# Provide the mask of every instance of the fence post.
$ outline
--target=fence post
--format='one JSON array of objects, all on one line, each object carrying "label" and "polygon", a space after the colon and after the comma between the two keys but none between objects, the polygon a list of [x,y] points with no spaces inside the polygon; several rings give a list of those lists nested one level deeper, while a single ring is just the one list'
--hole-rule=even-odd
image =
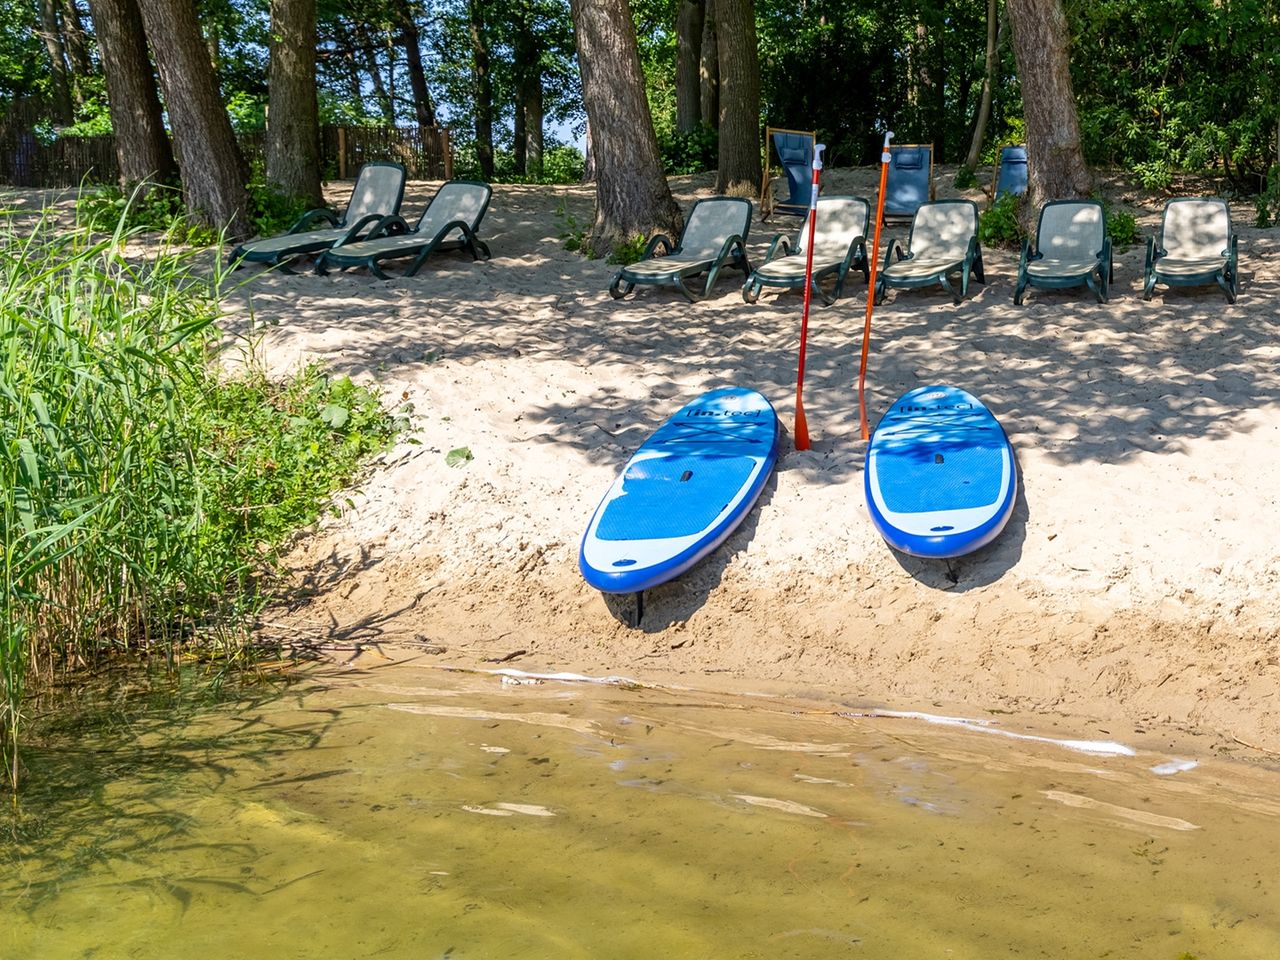
[{"label": "fence post", "polygon": [[440,128],[441,138],[441,145],[444,157],[444,179],[449,180],[453,179],[453,161],[450,142],[450,133],[447,127]]},{"label": "fence post", "polygon": [[338,126],[337,130],[338,138],[338,179],[346,179],[346,130],[345,126]]}]

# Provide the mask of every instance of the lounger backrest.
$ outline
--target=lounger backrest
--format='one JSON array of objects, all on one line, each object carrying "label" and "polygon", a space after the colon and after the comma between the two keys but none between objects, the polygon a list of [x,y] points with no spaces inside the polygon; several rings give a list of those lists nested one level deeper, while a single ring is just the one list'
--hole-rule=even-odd
[{"label": "lounger backrest", "polygon": [[[819,198],[814,241],[814,254],[843,257],[854,240],[860,236],[865,237],[868,229],[870,205],[866,199],[859,197],[836,196]],[[804,251],[808,237],[808,223],[807,218],[799,230],[795,246],[797,252]]]},{"label": "lounger backrest", "polygon": [[1001,148],[996,177],[995,195],[997,199],[1006,194],[1022,195],[1026,193],[1028,184],[1028,164],[1026,147],[1022,145],[1008,145]]},{"label": "lounger backrest", "polygon": [[966,256],[971,238],[977,234],[978,216],[976,204],[967,200],[946,200],[922,204],[917,211],[913,219],[908,245],[910,254],[915,258],[923,260],[960,260]]},{"label": "lounger backrest", "polygon": [[1036,250],[1049,260],[1075,261],[1096,257],[1101,253],[1105,236],[1105,221],[1101,204],[1095,201],[1050,201],[1042,208],[1037,233]]},{"label": "lounger backrest", "polygon": [[474,234],[477,230],[489,204],[492,190],[488,184],[474,181],[448,181],[441,186],[418,221],[417,232],[428,237],[433,237],[447,224],[460,221],[466,224]]},{"label": "lounger backrest", "polygon": [[687,259],[713,259],[718,256],[726,240],[736,235],[745,241],[753,209],[749,200],[738,198],[717,197],[700,200],[692,207],[679,243],[681,256]]},{"label": "lounger backrest", "polygon": [[342,226],[351,226],[370,214],[381,216],[398,213],[403,197],[406,174],[403,165],[391,162],[371,162],[365,164],[360,170],[342,222]]},{"label": "lounger backrest", "polygon": [[1217,199],[1180,198],[1168,201],[1164,212],[1162,230],[1162,246],[1171,258],[1194,260],[1226,256],[1232,230],[1229,208],[1225,201]]},{"label": "lounger backrest", "polygon": [[808,206],[814,139],[813,135],[787,131],[774,131],[773,136],[774,147],[787,178],[789,194],[786,204]]},{"label": "lounger backrest", "polygon": [[932,175],[932,145],[904,145],[890,147],[890,161],[886,185],[884,211],[885,216],[912,216],[920,205],[930,200]]}]

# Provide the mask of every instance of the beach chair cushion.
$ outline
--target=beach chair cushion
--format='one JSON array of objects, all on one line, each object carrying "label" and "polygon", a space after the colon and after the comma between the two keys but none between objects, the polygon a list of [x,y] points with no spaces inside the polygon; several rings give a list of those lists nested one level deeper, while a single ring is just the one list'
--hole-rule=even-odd
[{"label": "beach chair cushion", "polygon": [[920,205],[932,200],[932,144],[891,146],[885,193],[884,217],[904,218],[913,216]]}]

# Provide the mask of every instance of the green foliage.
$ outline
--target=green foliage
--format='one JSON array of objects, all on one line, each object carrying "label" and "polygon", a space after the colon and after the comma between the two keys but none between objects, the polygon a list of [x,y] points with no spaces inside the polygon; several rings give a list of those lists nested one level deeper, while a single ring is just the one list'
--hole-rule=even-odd
[{"label": "green foliage", "polygon": [[958,170],[953,183],[954,187],[959,190],[972,189],[977,187],[978,183],[975,171],[968,167],[961,165]]},{"label": "green foliage", "polygon": [[985,211],[980,214],[978,233],[980,242],[983,246],[994,247],[1018,247],[1025,237],[1019,218],[1024,201],[1024,197],[1012,194],[1006,194],[999,198]]},{"label": "green foliage", "polygon": [[112,234],[54,233],[46,221],[27,233],[0,226],[0,431],[0,700],[0,747],[10,779],[15,779],[20,712],[29,666],[79,663],[112,650],[166,651],[197,636],[229,640],[260,598],[255,582],[290,532],[318,517],[331,492],[354,476],[361,458],[386,445],[400,425],[383,413],[374,393],[310,367],[285,384],[273,383],[258,371],[226,379],[213,364],[222,337],[214,326],[221,275],[206,254],[154,252],[144,264],[124,258],[125,241],[132,238],[122,219]]},{"label": "green foliage", "polygon": [[473,455],[468,447],[460,447],[450,450],[447,454],[445,460],[447,466],[454,468],[462,466],[474,459]]},{"label": "green foliage", "polygon": [[718,135],[715,130],[703,124],[686,133],[671,132],[659,135],[658,141],[660,157],[664,171],[672,175],[690,174],[716,169],[718,161]]},{"label": "green foliage", "polygon": [[[494,182],[501,183],[567,184],[581,182],[585,161],[583,154],[575,147],[564,145],[554,145],[544,151],[542,175],[516,173],[515,158],[512,152],[505,150],[495,151],[495,161]],[[478,179],[482,176],[472,148],[469,154],[455,155],[455,175]]]},{"label": "green foliage", "polygon": [[264,95],[254,95],[242,90],[235,90],[227,99],[226,107],[233,127],[237,133],[259,132],[264,131],[266,126],[266,111],[267,103]]},{"label": "green foliage", "polygon": [[1267,227],[1280,224],[1280,164],[1274,164],[1269,169],[1263,190],[1258,195],[1255,202],[1256,212],[1255,225],[1259,227]]},{"label": "green foliage", "polygon": [[586,256],[593,258],[588,241],[589,231],[589,225],[579,221],[575,215],[568,211],[565,201],[561,201],[556,207],[556,218],[559,225],[559,231],[558,236],[567,251],[582,253]]},{"label": "green foliage", "polygon": [[285,195],[266,182],[264,164],[259,160],[253,164],[251,176],[246,186],[250,204],[249,219],[254,233],[261,236],[268,236],[286,231],[305,213],[312,207],[307,199]]},{"label": "green foliage", "polygon": [[217,234],[205,227],[189,225],[181,192],[178,188],[165,184],[152,183],[141,185],[128,195],[114,185],[81,190],[76,202],[77,218],[80,225],[92,231],[114,231],[119,227],[125,234],[137,231],[166,233],[176,242],[200,246],[216,242]]},{"label": "green foliage", "polygon": [[648,242],[647,238],[642,235],[636,235],[628,239],[617,241],[606,258],[608,264],[623,265],[634,263],[641,260]]},{"label": "green foliage", "polygon": [[1128,212],[1116,210],[1108,212],[1106,219],[1106,228],[1114,247],[1119,248],[1127,247],[1138,243],[1140,239],[1136,218]]}]

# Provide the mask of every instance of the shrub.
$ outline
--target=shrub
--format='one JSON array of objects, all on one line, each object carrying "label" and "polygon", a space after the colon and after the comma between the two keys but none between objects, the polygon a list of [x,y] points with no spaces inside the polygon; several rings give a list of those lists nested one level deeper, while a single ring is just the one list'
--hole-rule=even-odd
[{"label": "shrub", "polygon": [[1113,246],[1123,248],[1137,243],[1140,239],[1136,219],[1132,214],[1124,211],[1110,211],[1106,218],[1107,231],[1112,240]]},{"label": "shrub", "polygon": [[1020,245],[1025,236],[1020,220],[1024,199],[1021,195],[1006,194],[999,198],[980,216],[978,232],[980,243],[985,246],[994,247],[1015,247]]},{"label": "shrub", "polygon": [[659,137],[659,151],[664,171],[674,175],[691,174],[715,169],[718,162],[718,133],[713,129],[703,124],[688,133],[665,133]]}]

